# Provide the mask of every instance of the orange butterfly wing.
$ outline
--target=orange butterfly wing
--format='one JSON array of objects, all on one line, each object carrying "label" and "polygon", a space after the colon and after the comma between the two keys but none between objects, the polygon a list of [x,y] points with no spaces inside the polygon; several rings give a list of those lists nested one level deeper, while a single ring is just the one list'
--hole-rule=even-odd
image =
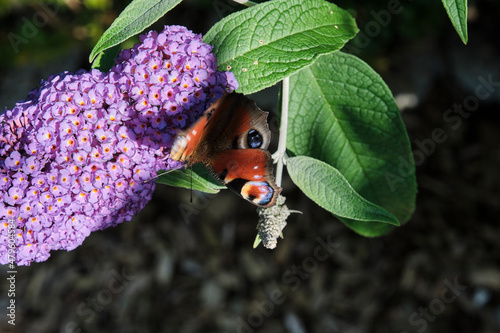
[{"label": "orange butterfly wing", "polygon": [[270,133],[267,123],[267,113],[259,109],[253,102],[239,93],[226,94],[209,107],[198,121],[186,131],[179,133],[171,151],[171,159],[185,161],[190,165],[202,161],[215,177],[229,188],[247,200],[258,206],[273,206],[282,189],[275,184],[272,169],[272,159],[270,154],[267,150],[270,142]]}]

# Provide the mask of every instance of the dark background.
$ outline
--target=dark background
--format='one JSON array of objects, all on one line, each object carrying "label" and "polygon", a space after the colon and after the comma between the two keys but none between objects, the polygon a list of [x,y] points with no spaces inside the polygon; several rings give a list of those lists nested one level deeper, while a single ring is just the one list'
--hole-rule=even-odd
[{"label": "dark background", "polygon": [[[131,221],[114,228],[92,233],[78,249],[54,252],[48,261],[18,268],[16,279],[16,327],[8,326],[4,308],[8,305],[6,267],[1,271],[0,296],[0,332],[327,332],[368,333],[500,332],[500,197],[498,172],[500,168],[500,83],[492,87],[488,98],[482,100],[458,123],[446,121],[446,110],[472,101],[482,78],[500,82],[499,3],[493,0],[469,1],[469,45],[463,46],[454,30],[440,1],[401,1],[402,10],[369,39],[353,41],[349,50],[370,64],[386,81],[399,104],[415,153],[424,156],[417,163],[418,196],[416,210],[408,224],[381,238],[371,239],[360,237],[309,200],[286,177],[283,185],[288,206],[304,213],[291,216],[276,250],[252,249],[258,219],[254,207],[228,191],[212,196],[194,193],[194,203],[189,203],[190,191],[158,185],[152,202]],[[0,105],[10,108],[51,73],[89,68],[88,55],[99,37],[129,1],[62,0],[53,7],[57,10],[18,46],[12,46],[7,37],[9,33],[26,34],[26,22],[35,22],[40,12],[50,13],[41,1],[2,1],[0,5]],[[186,0],[154,26],[158,30],[165,24],[180,24],[204,34],[214,22],[239,7],[227,1]],[[362,33],[380,11],[387,9],[388,1],[338,1],[339,6],[353,11]],[[263,109],[275,110],[277,88],[252,96]],[[417,143],[428,142],[436,128],[444,131],[447,140],[424,149]],[[331,243],[330,254],[320,246]],[[273,135],[277,134],[276,121],[272,121]]]}]

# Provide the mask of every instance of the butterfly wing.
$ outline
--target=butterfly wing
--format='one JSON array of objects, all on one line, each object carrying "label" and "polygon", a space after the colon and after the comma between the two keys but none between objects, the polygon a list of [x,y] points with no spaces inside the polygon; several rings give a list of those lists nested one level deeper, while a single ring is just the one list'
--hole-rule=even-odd
[{"label": "butterfly wing", "polygon": [[230,189],[247,200],[259,206],[270,206],[274,205],[281,190],[275,183],[272,166],[272,158],[267,149],[270,143],[271,135],[267,122],[268,113],[263,111],[251,100],[240,94],[227,94],[219,100],[207,126],[207,131],[214,134],[210,140],[210,144],[213,150],[205,161],[208,169],[223,183]]},{"label": "butterfly wing", "polygon": [[179,133],[171,151],[171,158],[175,160],[186,161],[189,166],[197,162],[203,162],[209,171],[224,184],[229,188],[247,200],[259,206],[273,206],[282,189],[275,184],[272,168],[272,158],[267,149],[270,143],[271,135],[267,122],[268,113],[258,108],[254,102],[238,93],[226,94],[210,106],[199,120],[185,132]]},{"label": "butterfly wing", "polygon": [[204,114],[201,118],[186,131],[179,132],[172,146],[170,154],[170,158],[175,161],[188,161],[189,165],[202,160],[196,160],[196,155],[198,155],[194,153],[198,150],[203,139],[203,134],[206,126],[208,122],[208,117]]},{"label": "butterfly wing", "polygon": [[[267,113],[258,108],[255,103],[241,94],[234,93],[230,94],[226,94],[210,107],[209,120],[205,129],[206,136],[204,142],[211,146],[211,150],[216,151],[231,149],[245,149],[254,148],[267,149],[269,145],[271,136],[267,123]],[[254,142],[249,146],[249,140],[259,136],[260,142]]]},{"label": "butterfly wing", "polygon": [[205,163],[210,172],[230,189],[245,199],[256,205],[265,207],[272,206],[276,203],[277,198],[282,189],[275,184],[272,168],[272,158],[270,154],[267,150],[259,149],[242,149],[238,150],[227,150],[216,153]]}]

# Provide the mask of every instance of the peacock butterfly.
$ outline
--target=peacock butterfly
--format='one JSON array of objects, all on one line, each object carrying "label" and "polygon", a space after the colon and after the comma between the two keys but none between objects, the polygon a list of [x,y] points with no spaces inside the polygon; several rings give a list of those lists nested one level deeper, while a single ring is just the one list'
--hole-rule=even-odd
[{"label": "peacock butterfly", "polygon": [[178,133],[171,150],[170,159],[177,161],[187,161],[187,167],[201,161],[215,178],[242,197],[257,206],[266,207],[275,205],[278,196],[282,189],[275,184],[272,168],[272,157],[267,149],[270,143],[271,135],[267,122],[268,112],[263,111],[251,100],[238,93],[226,93],[209,107],[197,121],[189,129]]}]

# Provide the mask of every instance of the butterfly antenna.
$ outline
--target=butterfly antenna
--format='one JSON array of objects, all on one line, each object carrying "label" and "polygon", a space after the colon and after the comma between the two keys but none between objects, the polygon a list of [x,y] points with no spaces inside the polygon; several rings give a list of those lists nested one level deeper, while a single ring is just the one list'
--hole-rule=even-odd
[{"label": "butterfly antenna", "polygon": [[161,173],[156,175],[156,176],[151,178],[144,181],[143,183],[147,183],[151,181],[152,180],[159,178],[159,177],[169,173],[176,170],[177,169],[173,169],[171,170],[165,171]]},{"label": "butterfly antenna", "polygon": [[192,164],[190,168],[191,170],[191,178],[190,182],[191,188],[190,199],[190,203],[194,202],[193,201],[193,171]]}]

